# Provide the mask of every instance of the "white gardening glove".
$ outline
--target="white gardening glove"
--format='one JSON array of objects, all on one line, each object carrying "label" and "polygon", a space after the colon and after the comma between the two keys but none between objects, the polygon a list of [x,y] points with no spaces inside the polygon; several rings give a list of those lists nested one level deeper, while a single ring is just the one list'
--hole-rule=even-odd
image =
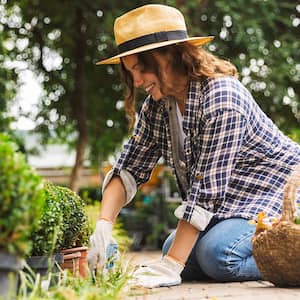
[{"label": "white gardening glove", "polygon": [[101,272],[104,267],[107,260],[107,256],[106,251],[107,248],[110,243],[116,243],[116,241],[112,238],[112,234],[113,224],[110,222],[102,219],[97,221],[95,230],[93,234],[91,235],[90,240],[91,247],[88,251],[87,260],[88,260],[89,268],[94,271],[97,267]]},{"label": "white gardening glove", "polygon": [[152,263],[146,266],[142,266],[137,269],[133,274],[133,278],[132,283],[135,286],[139,286],[147,288],[164,287],[172,286],[181,284],[181,279],[180,275],[183,269],[183,266],[170,257],[166,255],[160,260]]}]

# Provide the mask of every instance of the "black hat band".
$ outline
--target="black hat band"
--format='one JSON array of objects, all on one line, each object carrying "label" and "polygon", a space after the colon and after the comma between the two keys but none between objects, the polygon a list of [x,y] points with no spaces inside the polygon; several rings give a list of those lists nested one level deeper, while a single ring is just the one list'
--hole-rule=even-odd
[{"label": "black hat band", "polygon": [[125,42],[120,44],[118,47],[119,51],[119,54],[147,45],[171,40],[179,40],[188,38],[187,32],[184,30],[176,30],[174,31],[163,31],[150,34],[139,37]]}]

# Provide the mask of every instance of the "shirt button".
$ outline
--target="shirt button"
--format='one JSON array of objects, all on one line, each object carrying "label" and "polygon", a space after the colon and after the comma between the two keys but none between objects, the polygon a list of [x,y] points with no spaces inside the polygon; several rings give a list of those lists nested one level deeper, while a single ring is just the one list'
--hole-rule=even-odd
[{"label": "shirt button", "polygon": [[203,179],[203,176],[200,174],[196,174],[196,179],[199,180]]},{"label": "shirt button", "polygon": [[183,161],[179,161],[179,165],[181,168],[185,168],[186,166],[186,165]]}]

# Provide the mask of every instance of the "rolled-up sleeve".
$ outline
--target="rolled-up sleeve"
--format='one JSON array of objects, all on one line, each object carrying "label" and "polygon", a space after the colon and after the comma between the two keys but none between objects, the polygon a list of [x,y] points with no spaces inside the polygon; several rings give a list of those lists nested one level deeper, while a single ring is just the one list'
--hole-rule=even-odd
[{"label": "rolled-up sleeve", "polygon": [[[196,215],[200,216],[204,209],[208,213],[201,221],[201,230],[205,229],[211,218],[214,210],[220,201],[224,201],[226,192],[232,171],[236,162],[237,155],[241,147],[246,128],[246,121],[244,116],[239,112],[233,109],[220,109],[210,115],[202,125],[197,143],[198,145],[198,155],[196,159],[196,163],[191,175],[191,182],[184,205],[184,209],[182,213],[182,218],[188,222],[193,223],[199,219]],[[199,215],[199,207],[201,212]]]},{"label": "rolled-up sleeve", "polygon": [[160,148],[157,144],[156,138],[158,135],[158,130],[162,130],[159,122],[154,122],[151,118],[151,112],[149,109],[149,100],[146,100],[141,110],[138,121],[133,134],[130,138],[128,142],[124,147],[118,160],[111,171],[106,178],[103,190],[104,190],[110,180],[114,176],[119,176],[123,182],[127,195],[127,203],[131,201],[135,194],[138,187],[149,180],[152,171],[161,156],[161,152]]},{"label": "rolled-up sleeve", "polygon": [[[127,171],[125,170],[121,170],[119,174],[120,179],[121,178],[123,185],[125,189],[126,195],[126,200],[125,205],[131,202],[137,191],[137,185],[135,180],[131,174]],[[106,188],[108,184],[114,175],[113,170],[110,170],[105,177],[103,182],[102,189],[102,193],[104,193],[104,191]]]}]

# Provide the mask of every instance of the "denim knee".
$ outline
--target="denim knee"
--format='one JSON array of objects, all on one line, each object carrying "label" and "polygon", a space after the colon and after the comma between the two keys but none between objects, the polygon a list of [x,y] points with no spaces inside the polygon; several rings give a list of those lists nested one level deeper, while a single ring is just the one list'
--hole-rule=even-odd
[{"label": "denim knee", "polygon": [[234,262],[227,264],[231,260],[224,249],[220,249],[217,247],[212,246],[214,245],[210,245],[207,248],[196,251],[196,256],[198,263],[203,271],[211,278],[218,281],[232,281],[235,277],[235,269],[239,265]]},{"label": "denim knee", "polygon": [[176,230],[172,232],[167,238],[164,242],[162,248],[162,254],[163,256],[166,255],[170,248],[175,236],[176,232]]},{"label": "denim knee", "polygon": [[254,231],[250,230],[237,235],[233,238],[230,232],[227,232],[228,238],[216,238],[215,234],[205,236],[196,246],[196,258],[199,265],[204,272],[210,277],[218,281],[232,281],[255,280],[261,279],[261,275],[257,267],[252,254],[251,239]]}]

